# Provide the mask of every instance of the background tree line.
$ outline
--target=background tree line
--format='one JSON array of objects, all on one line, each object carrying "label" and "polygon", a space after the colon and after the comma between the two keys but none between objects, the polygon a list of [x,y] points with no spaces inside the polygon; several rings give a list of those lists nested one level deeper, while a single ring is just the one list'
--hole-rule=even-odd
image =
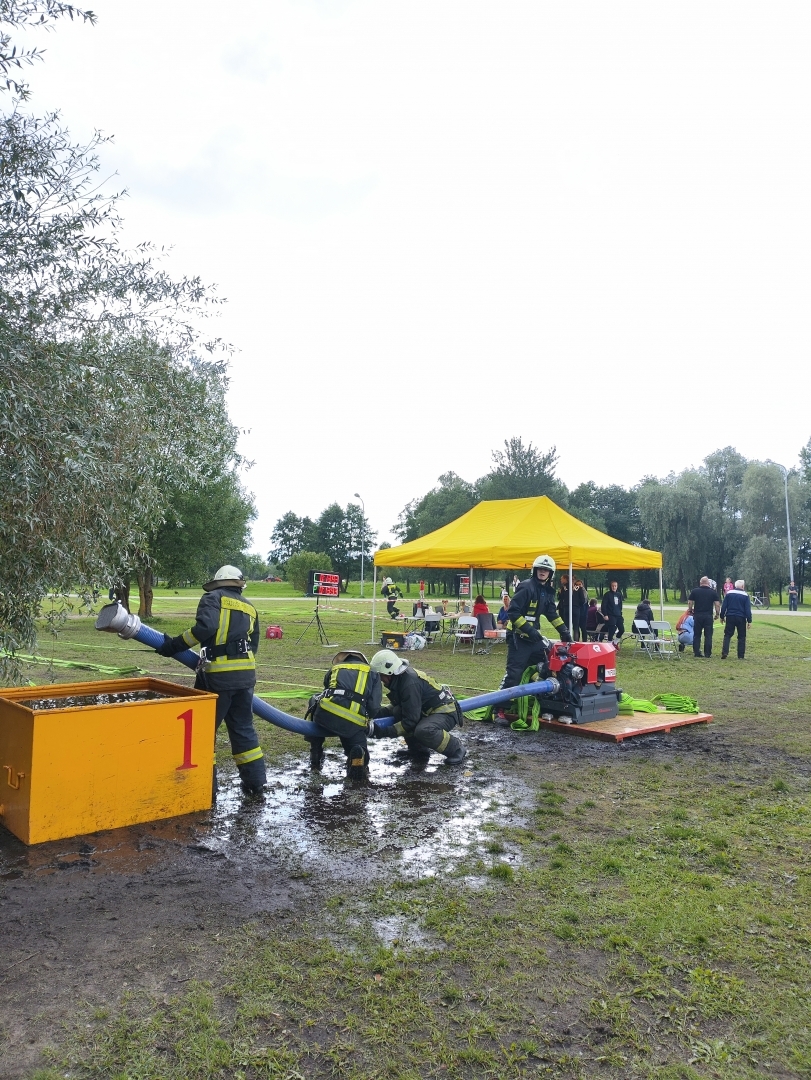
[{"label": "background tree line", "polygon": [[[504,449],[493,453],[493,465],[486,475],[471,483],[452,472],[442,474],[433,490],[405,505],[393,530],[402,543],[414,540],[449,523],[482,501],[547,495],[577,518],[622,541],[663,552],[664,585],[682,600],[705,572],[720,583],[727,575],[746,578],[748,588],[768,593],[782,590],[788,580],[788,555],[783,472],[772,463],[748,460],[731,446],[718,450],[703,460],[702,466],[660,479],[648,475],[628,490],[617,484],[601,487],[589,481],[569,490],[555,475],[558,458],[554,447],[544,453],[516,437],[505,442]],[[788,473],[788,492],[794,562],[794,579],[802,590],[811,557],[811,439],[799,454],[799,466]],[[430,590],[452,590],[455,572],[421,568],[399,572],[428,581]],[[624,589],[633,584],[642,588],[644,594],[658,583],[658,571],[612,572]],[[608,578],[592,574],[591,586],[600,588]]]},{"label": "background tree line", "polygon": [[303,588],[309,570],[331,570],[339,574],[344,592],[350,580],[359,578],[361,565],[361,551],[369,566],[377,534],[371,530],[367,519],[358,504],[348,503],[344,509],[337,503],[332,503],[324,509],[315,521],[308,517],[300,517],[290,510],[277,521],[271,536],[271,548],[268,557],[297,588]]}]

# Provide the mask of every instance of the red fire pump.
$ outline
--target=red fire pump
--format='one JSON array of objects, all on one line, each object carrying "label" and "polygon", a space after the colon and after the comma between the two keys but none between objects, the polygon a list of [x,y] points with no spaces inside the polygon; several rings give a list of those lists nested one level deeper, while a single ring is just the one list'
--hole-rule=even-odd
[{"label": "red fire pump", "polygon": [[610,642],[550,643],[547,661],[538,665],[540,677],[554,676],[560,683],[560,689],[555,695],[538,697],[543,711],[579,724],[612,718],[618,715],[618,704],[621,691],[616,686],[616,650]]}]

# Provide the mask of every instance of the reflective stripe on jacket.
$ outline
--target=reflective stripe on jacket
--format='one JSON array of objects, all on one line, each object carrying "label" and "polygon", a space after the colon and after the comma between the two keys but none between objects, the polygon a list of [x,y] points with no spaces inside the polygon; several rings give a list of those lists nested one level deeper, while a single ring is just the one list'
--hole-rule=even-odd
[{"label": "reflective stripe on jacket", "polygon": [[520,583],[510,603],[508,612],[509,618],[508,628],[521,636],[529,637],[528,624],[534,624],[537,629],[542,614],[557,630],[564,624],[557,611],[554,589],[551,585],[543,584],[534,576]]},{"label": "reflective stripe on jacket", "polygon": [[232,587],[213,590],[204,594],[199,603],[194,626],[183,633],[182,637],[189,646],[199,645],[213,651],[214,656],[205,668],[212,675],[254,671],[256,665],[255,656],[259,641],[259,629],[257,612],[251,604],[242,599],[240,590]]},{"label": "reflective stripe on jacket", "polygon": [[350,722],[365,727],[368,720],[380,706],[382,695],[382,686],[378,675],[370,670],[369,665],[360,663],[335,664],[325,676],[325,691],[319,702],[319,707],[325,711]]}]

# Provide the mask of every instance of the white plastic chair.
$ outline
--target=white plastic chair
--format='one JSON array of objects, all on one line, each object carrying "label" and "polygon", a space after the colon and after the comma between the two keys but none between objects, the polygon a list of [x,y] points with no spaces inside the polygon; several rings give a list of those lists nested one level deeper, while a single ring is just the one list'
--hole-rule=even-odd
[{"label": "white plastic chair", "polygon": [[657,655],[663,658],[672,657],[681,660],[681,655],[678,650],[678,639],[673,630],[669,621],[653,620],[650,624],[651,629],[658,632],[657,645]]},{"label": "white plastic chair", "polygon": [[477,638],[478,624],[478,618],[471,616],[463,615],[459,617],[456,630],[454,632],[454,640],[453,653],[459,643],[471,643],[471,655],[473,654]]}]

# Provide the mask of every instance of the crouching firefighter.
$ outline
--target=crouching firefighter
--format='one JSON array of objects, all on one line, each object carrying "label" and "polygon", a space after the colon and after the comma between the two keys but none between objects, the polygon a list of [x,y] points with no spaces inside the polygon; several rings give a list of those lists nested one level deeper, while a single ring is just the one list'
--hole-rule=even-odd
[{"label": "crouching firefighter", "polygon": [[426,674],[410,666],[409,662],[391,650],[385,649],[376,653],[371,660],[371,670],[379,675],[387,690],[391,706],[378,711],[375,718],[393,717],[395,722],[392,726],[371,725],[371,733],[375,738],[403,736],[413,759],[427,760],[432,750],[444,755],[449,764],[461,764],[467,756],[465,748],[452,731],[463,723],[461,710],[451,691]]},{"label": "crouching firefighter", "polygon": [[[360,781],[367,779],[369,755],[367,748],[368,724],[380,707],[382,698],[382,687],[379,675],[370,669],[369,662],[363,652],[347,650],[336,653],[331,667],[324,677],[324,691],[310,698],[306,717],[340,738],[347,760],[347,775],[350,780]],[[323,760],[324,738],[310,738],[310,765],[313,770],[320,770]]]},{"label": "crouching firefighter", "polygon": [[195,686],[217,694],[215,731],[224,720],[228,732],[233,756],[239,772],[243,791],[248,794],[261,794],[266,782],[265,762],[253,721],[252,702],[256,678],[256,653],[260,637],[257,612],[241,595],[246,582],[238,568],[227,564],[219,569],[212,580],[203,585],[204,594],[198,605],[195,624],[181,635],[174,637],[164,636],[164,644],[156,651],[163,656],[172,656],[191,647],[201,646]]},{"label": "crouching firefighter", "polygon": [[553,581],[556,565],[549,555],[544,554],[537,557],[533,563],[532,576],[519,584],[510,603],[508,611],[507,651],[507,666],[501,688],[518,685],[526,668],[546,660],[546,647],[539,629],[540,619],[542,615],[557,629],[561,641],[572,642],[572,637],[557,611]]}]

